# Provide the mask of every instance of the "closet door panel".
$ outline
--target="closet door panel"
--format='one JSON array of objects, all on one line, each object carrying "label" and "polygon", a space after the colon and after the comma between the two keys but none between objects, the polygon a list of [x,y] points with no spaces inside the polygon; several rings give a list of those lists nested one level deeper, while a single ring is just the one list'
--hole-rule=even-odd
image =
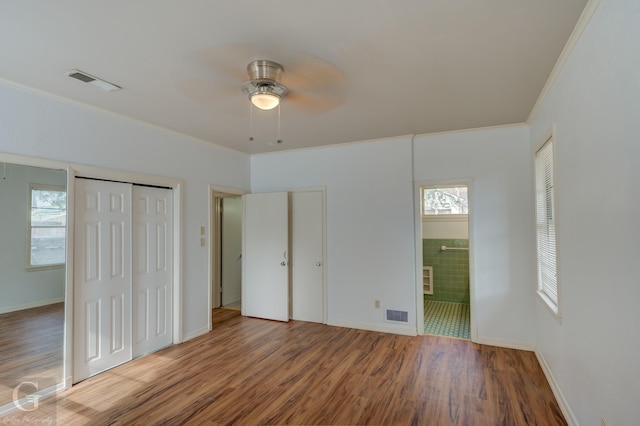
[{"label": "closet door panel", "polygon": [[133,273],[133,316],[134,320],[133,353],[134,358],[172,344],[172,280],[173,276],[172,265],[172,191],[168,189],[133,186],[133,226],[135,230],[133,237],[133,263],[135,267]]},{"label": "closet door panel", "polygon": [[75,201],[74,298],[74,383],[132,359],[131,324],[131,185],[127,184],[80,179],[76,179]]},{"label": "closet door panel", "polygon": [[321,191],[291,192],[291,268],[292,272],[291,295],[292,304],[291,309],[291,319],[319,323],[324,323],[323,282],[324,261],[323,256],[324,221],[323,214],[323,195]]},{"label": "closet door panel", "polygon": [[281,193],[268,193],[250,194],[243,196],[243,267],[242,282],[243,290],[241,299],[243,315],[261,318],[283,321],[289,321],[289,300],[288,237],[288,195],[285,191]]}]

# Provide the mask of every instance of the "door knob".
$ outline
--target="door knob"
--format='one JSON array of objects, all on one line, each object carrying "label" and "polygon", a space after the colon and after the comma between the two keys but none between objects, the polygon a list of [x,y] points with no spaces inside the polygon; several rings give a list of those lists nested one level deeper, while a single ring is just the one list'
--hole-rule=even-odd
[{"label": "door knob", "polygon": [[321,262],[317,261],[319,262],[316,262],[316,266],[321,266]]}]

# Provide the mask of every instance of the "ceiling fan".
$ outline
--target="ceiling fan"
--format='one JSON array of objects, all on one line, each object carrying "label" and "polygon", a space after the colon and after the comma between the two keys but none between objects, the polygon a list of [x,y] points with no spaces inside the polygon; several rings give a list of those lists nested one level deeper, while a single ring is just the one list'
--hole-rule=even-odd
[{"label": "ceiling fan", "polygon": [[280,82],[284,69],[281,65],[275,62],[267,60],[255,60],[248,64],[247,69],[250,80],[242,84],[241,91],[247,95],[254,106],[263,110],[270,110],[278,106],[283,98],[289,94],[289,89]]},{"label": "ceiling fan", "polygon": [[[304,52],[281,51],[276,48],[260,47],[236,44],[213,47],[190,54],[184,64],[184,68],[176,72],[176,86],[186,98],[204,105],[203,111],[208,115],[216,109],[232,117],[244,119],[247,115],[246,98],[243,94],[249,98],[252,112],[254,105],[260,110],[274,110],[279,105],[286,105],[285,113],[294,119],[304,119],[303,115],[315,115],[327,113],[339,107],[346,101],[350,87],[348,77],[341,69],[322,58]],[[271,122],[272,115],[254,114],[250,111],[250,125],[262,129]],[[245,68],[238,64],[248,64]]]},{"label": "ceiling fan", "polygon": [[[346,100],[349,90],[349,79],[343,71],[326,60],[311,54],[300,52],[283,51],[273,48],[242,45],[227,45],[214,47],[188,55],[184,68],[176,73],[178,89],[188,98],[205,105],[210,106],[219,101],[224,101],[220,105],[227,111],[239,116],[246,114],[246,109],[237,107],[241,98],[237,96],[239,91],[253,99],[277,98],[279,102],[286,98],[289,111],[314,114],[328,112],[342,105]],[[238,64],[248,64],[245,68]]]}]

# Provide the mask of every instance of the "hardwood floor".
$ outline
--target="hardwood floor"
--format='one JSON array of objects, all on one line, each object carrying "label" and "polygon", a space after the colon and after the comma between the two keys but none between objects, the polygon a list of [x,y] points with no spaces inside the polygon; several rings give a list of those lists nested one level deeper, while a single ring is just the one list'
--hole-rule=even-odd
[{"label": "hardwood floor", "polygon": [[214,328],[219,324],[228,320],[234,317],[242,315],[240,310],[232,309],[218,308],[220,309],[212,309],[212,324]]},{"label": "hardwood floor", "polygon": [[14,388],[22,381],[48,379],[54,384],[62,380],[63,347],[64,329],[64,303],[58,303],[49,305],[7,313],[0,315],[0,406],[11,402]]},{"label": "hardwood floor", "polygon": [[565,424],[557,404],[533,353],[473,344],[468,341],[431,336],[411,337],[363,331],[295,321],[284,323],[247,318],[234,314],[219,322],[214,315],[214,331],[182,344],[173,346],[133,361],[86,380],[67,391],[40,403],[40,408],[28,415],[53,415],[58,423],[67,425],[144,424],[194,425],[261,424],[493,425],[550,425]]}]

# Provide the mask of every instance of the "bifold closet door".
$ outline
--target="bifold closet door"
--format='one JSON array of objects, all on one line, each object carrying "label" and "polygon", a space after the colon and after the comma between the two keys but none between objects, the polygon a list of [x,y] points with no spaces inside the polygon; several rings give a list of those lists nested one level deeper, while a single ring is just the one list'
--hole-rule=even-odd
[{"label": "bifold closet door", "polygon": [[90,180],[77,178],[75,184],[74,312],[74,383],[132,359],[131,320],[131,293],[132,285],[131,262],[131,207],[132,185],[128,184]]},{"label": "bifold closet door", "polygon": [[131,184],[78,178],[75,182],[74,314],[74,383],[147,353],[172,344],[172,210],[172,190],[135,186]]},{"label": "bifold closet door", "polygon": [[291,319],[319,323],[324,323],[323,258],[323,232],[324,222],[323,193],[319,191],[305,191],[303,192],[292,192],[290,196],[291,218]]},{"label": "bifold closet door", "polygon": [[134,185],[133,190],[133,308],[133,357],[141,356],[172,344],[172,190]]},{"label": "bifold closet door", "polygon": [[243,197],[243,250],[242,299],[243,315],[254,317],[284,321],[289,321],[289,291],[288,246],[289,242],[288,229],[288,195],[285,191],[280,193],[270,193],[248,194]]}]

